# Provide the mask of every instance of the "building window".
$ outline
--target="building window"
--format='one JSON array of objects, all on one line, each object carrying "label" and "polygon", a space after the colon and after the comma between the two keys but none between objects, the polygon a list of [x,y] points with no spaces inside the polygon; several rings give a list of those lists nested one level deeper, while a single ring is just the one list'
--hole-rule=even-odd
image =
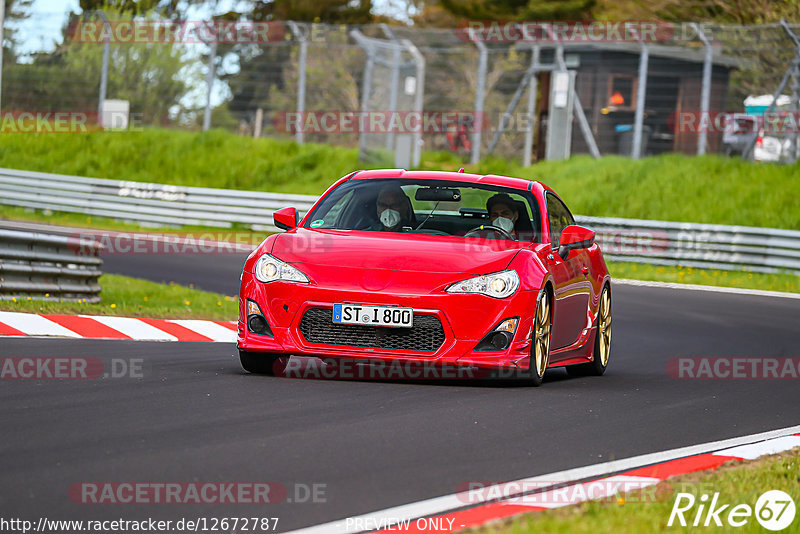
[{"label": "building window", "polygon": [[609,110],[631,110],[635,109],[635,100],[637,81],[636,77],[632,75],[627,75],[615,74],[610,76],[608,90],[608,96],[606,105]]}]

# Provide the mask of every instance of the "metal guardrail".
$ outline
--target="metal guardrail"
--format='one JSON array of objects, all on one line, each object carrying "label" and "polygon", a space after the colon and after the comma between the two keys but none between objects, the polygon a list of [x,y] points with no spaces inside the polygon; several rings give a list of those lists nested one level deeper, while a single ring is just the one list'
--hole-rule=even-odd
[{"label": "metal guardrail", "polygon": [[612,260],[730,270],[745,269],[756,272],[790,271],[800,274],[800,231],[766,228],[613,218],[602,218],[578,216],[576,222],[595,230],[597,242],[601,245],[605,257]]},{"label": "metal guardrail", "polygon": [[101,288],[97,280],[101,274],[102,260],[98,257],[103,245],[94,241],[62,236],[0,229],[0,301],[27,296],[36,296],[38,300],[42,299],[63,300],[85,300],[89,302],[99,302]]},{"label": "metal guardrail", "polygon": [[[272,215],[274,210],[290,205],[306,213],[316,200],[315,196],[176,186],[163,184],[89,178],[4,169],[0,169],[0,203],[31,208],[82,213],[131,221],[146,225],[201,225],[227,228],[236,225],[259,231],[279,231],[273,226]],[[578,216],[577,222],[595,230],[606,257],[613,260],[722,269],[747,269],[758,272],[790,271],[800,273],[800,231],[765,228]]]},{"label": "metal guardrail", "polygon": [[90,178],[6,169],[0,169],[0,203],[37,209],[81,213],[130,221],[153,226],[199,225],[226,228],[237,225],[258,230],[278,231],[273,225],[272,212],[290,203],[304,213],[316,202],[317,196],[284,194],[180,186],[152,183]]}]

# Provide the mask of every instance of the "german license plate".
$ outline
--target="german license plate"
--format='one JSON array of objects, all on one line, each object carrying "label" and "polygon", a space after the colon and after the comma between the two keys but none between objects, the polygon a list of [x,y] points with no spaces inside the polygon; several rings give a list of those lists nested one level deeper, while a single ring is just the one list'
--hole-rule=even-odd
[{"label": "german license plate", "polygon": [[398,327],[403,327],[408,328],[413,327],[413,309],[409,308],[389,306],[376,306],[340,303],[341,304],[334,304],[333,311],[333,323],[346,324],[354,324],[375,326]]}]

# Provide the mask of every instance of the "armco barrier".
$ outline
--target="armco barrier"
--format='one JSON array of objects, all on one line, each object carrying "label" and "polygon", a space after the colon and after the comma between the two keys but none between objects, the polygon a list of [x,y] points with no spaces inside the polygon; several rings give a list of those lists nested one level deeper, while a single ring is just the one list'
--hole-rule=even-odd
[{"label": "armco barrier", "polygon": [[0,299],[9,299],[35,295],[37,299],[46,298],[62,300],[80,300],[84,299],[88,302],[98,302],[101,289],[98,280],[101,274],[102,260],[98,257],[102,246],[95,241],[83,240],[54,235],[0,229]]},{"label": "armco barrier", "polygon": [[309,209],[317,197],[313,196],[176,186],[164,184],[90,178],[5,169],[0,169],[0,203],[31,208],[81,213],[137,222],[152,226],[193,225],[228,227],[237,224],[257,230],[277,231],[272,222],[272,212],[288,204],[293,205],[303,212]]},{"label": "armco barrier", "polygon": [[[239,225],[257,230],[277,231],[272,222],[272,211],[285,206],[294,206],[301,212],[307,212],[317,198],[313,196],[177,186],[162,184],[78,177],[7,169],[0,169],[0,203],[33,208],[82,213],[138,222],[147,225],[198,225],[224,227]],[[791,271],[800,273],[800,231],[764,228],[577,216],[577,222],[595,230],[606,257],[619,261],[638,261],[657,264],[690,266],[699,268],[746,269],[758,272]]]}]

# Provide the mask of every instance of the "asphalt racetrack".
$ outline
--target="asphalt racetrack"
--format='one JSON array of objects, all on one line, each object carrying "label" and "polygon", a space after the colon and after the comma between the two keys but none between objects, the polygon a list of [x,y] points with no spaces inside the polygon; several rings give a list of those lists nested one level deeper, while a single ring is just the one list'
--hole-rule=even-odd
[{"label": "asphalt racetrack", "polygon": [[[1,356],[76,356],[142,360],[142,378],[79,380],[0,380],[0,452],[0,516],[28,519],[172,519],[206,517],[278,517],[281,532],[458,491],[468,481],[502,481],[799,424],[800,389],[798,380],[675,379],[667,373],[668,361],[678,357],[800,357],[800,300],[619,285],[613,289],[614,334],[610,367],[605,377],[569,378],[561,368],[549,372],[541,389],[508,382],[407,382],[288,379],[249,375],[240,368],[234,345],[215,343],[165,343],[29,338],[0,338]],[[70,499],[70,486],[86,482],[276,482],[287,488],[287,499],[278,504],[79,504]],[[235,295],[244,255],[164,256],[106,256],[104,271],[174,282]],[[318,491],[316,500],[307,494],[313,486]]]}]

